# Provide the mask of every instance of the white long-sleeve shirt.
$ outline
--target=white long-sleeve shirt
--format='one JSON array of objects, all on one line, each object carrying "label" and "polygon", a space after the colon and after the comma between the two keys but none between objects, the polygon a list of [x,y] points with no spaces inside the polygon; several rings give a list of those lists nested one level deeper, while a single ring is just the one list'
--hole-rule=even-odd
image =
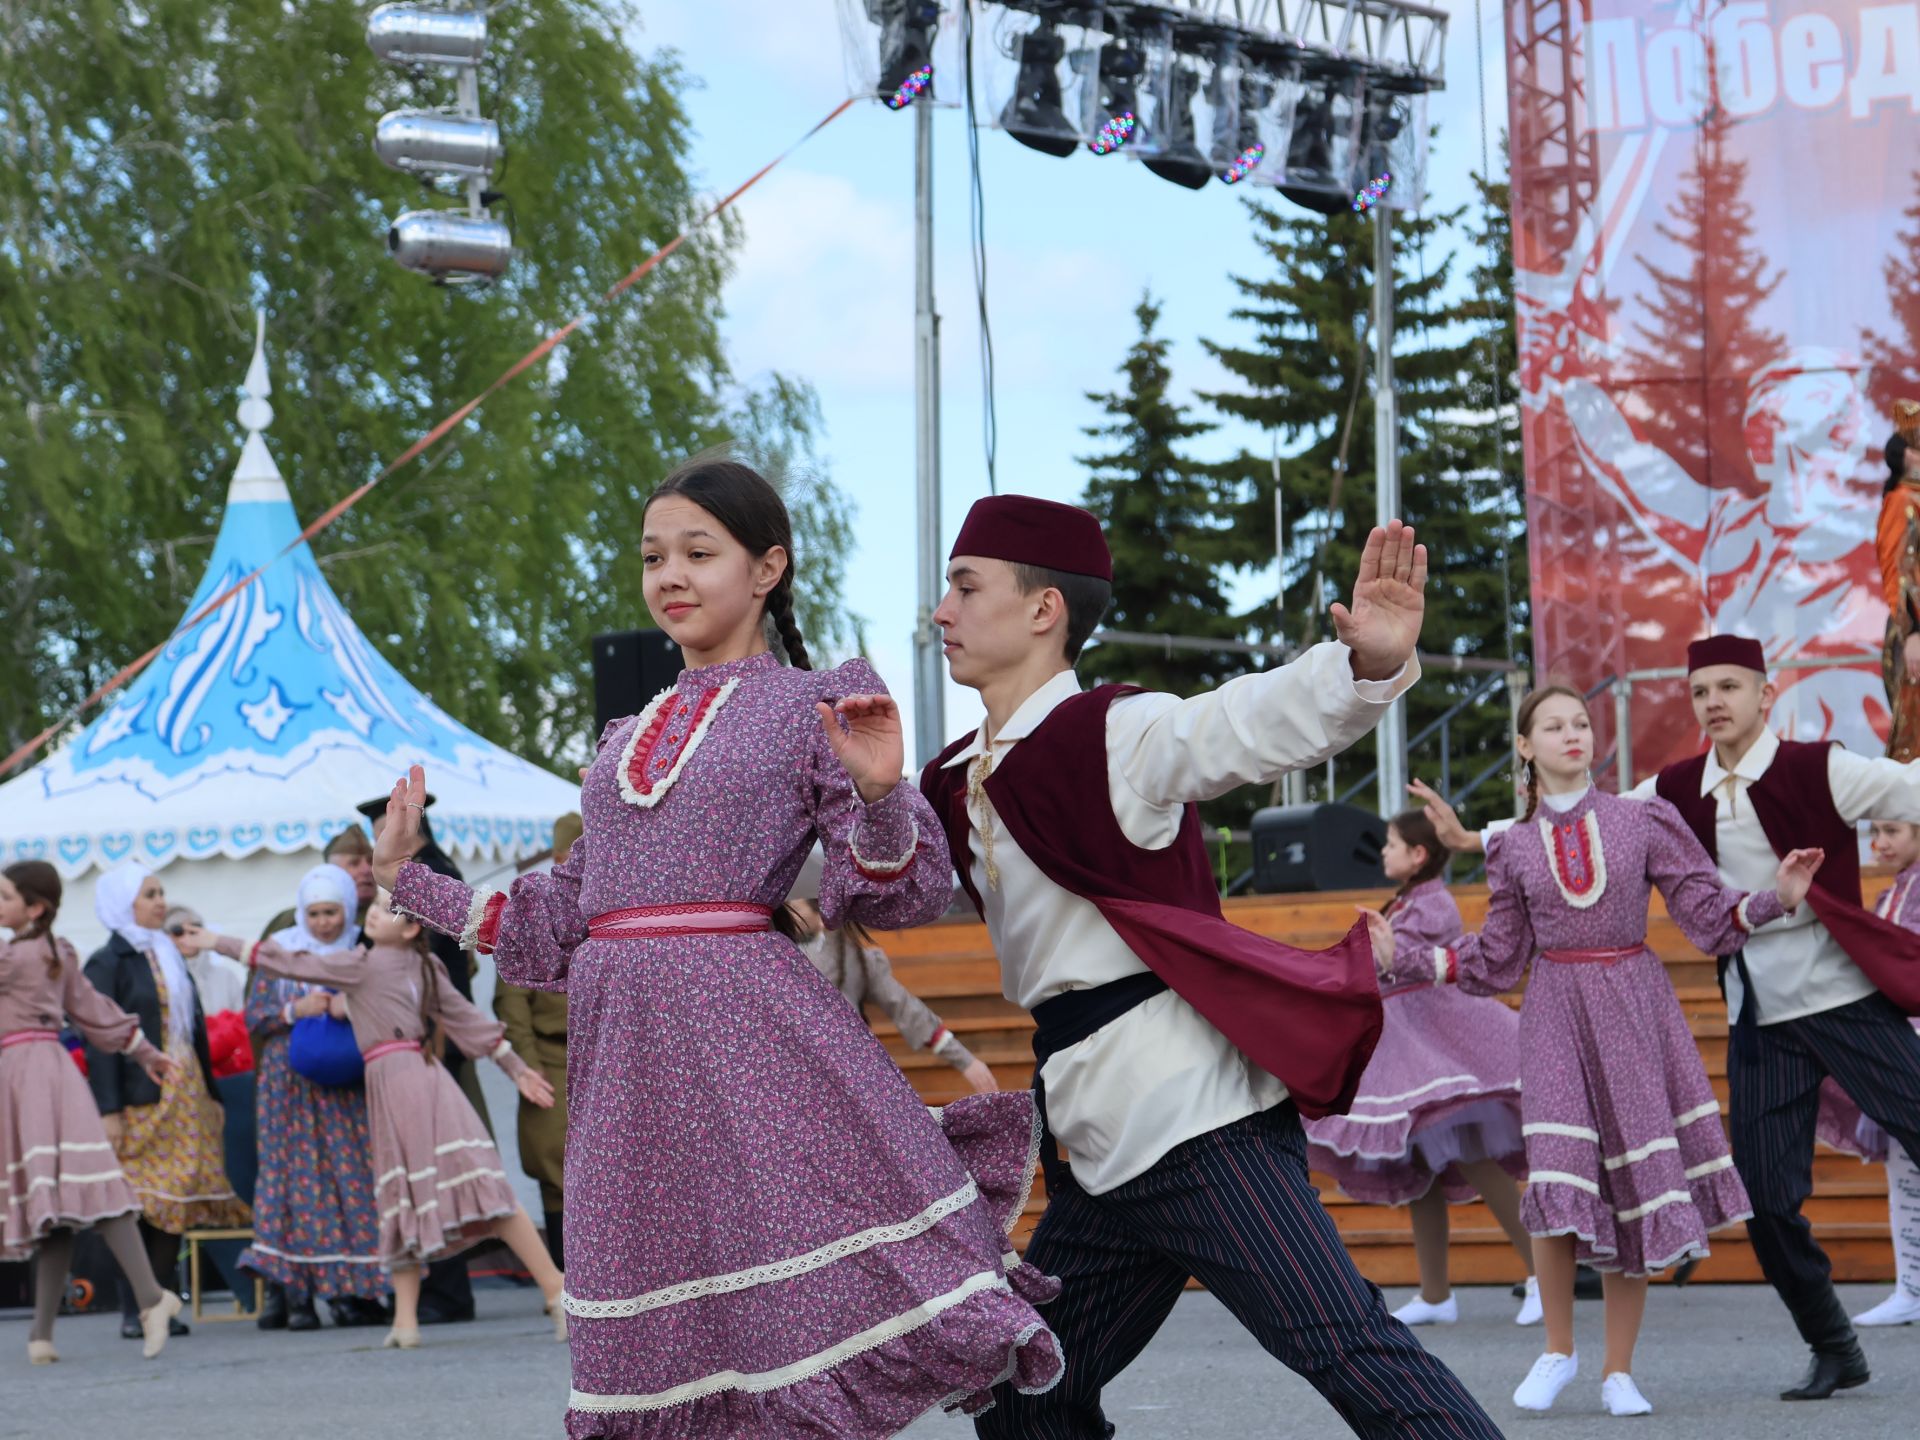
[{"label": "white long-sleeve shirt", "polygon": [[[1328,642],[1279,669],[1246,675],[1191,700],[1154,692],[1122,698],[1109,707],[1107,729],[1108,797],[1125,836],[1145,849],[1165,849],[1178,835],[1186,805],[1323,762],[1367,733],[1420,675],[1415,662],[1390,681],[1356,681],[1346,645]],[[1083,1041],[1052,1056],[1042,1072],[1051,1128],[1070,1156],[1075,1179],[1090,1193],[1102,1193],[1140,1174],[1180,1143],[1282,1102],[1286,1086],[1249,1060],[1183,999],[1169,990],[1156,995]],[[1005,996],[1026,1009],[1067,990],[1096,986],[1147,970],[1091,902],[1057,886],[1024,854],[997,815],[970,797],[970,869],[1001,964]],[[990,748],[994,767],[1080,687],[1072,671],[1062,671],[1028,698],[989,743],[985,726],[947,765],[971,766]],[[986,834],[990,827],[997,886],[988,883]]]},{"label": "white long-sleeve shirt", "polygon": [[[1790,914],[1757,928],[1743,948],[1754,987],[1759,1024],[1774,1024],[1837,1008],[1865,997],[1876,988],[1804,903]],[[1716,795],[1716,847],[1719,873],[1730,886],[1751,892],[1773,890],[1780,860],[1767,837],[1746,791],[1765,774],[1779,752],[1779,738],[1765,729],[1729,773],[1710,751],[1701,780],[1701,795]],[[1850,823],[1874,819],[1920,822],[1920,764],[1860,756],[1836,744],[1828,750],[1828,781],[1837,812]],[[1744,992],[1736,969],[1728,969],[1727,998],[1730,1019],[1739,1015]],[[1650,777],[1629,792],[1638,799],[1655,796],[1658,777]],[[1483,840],[1514,822],[1502,820],[1482,832]]]}]

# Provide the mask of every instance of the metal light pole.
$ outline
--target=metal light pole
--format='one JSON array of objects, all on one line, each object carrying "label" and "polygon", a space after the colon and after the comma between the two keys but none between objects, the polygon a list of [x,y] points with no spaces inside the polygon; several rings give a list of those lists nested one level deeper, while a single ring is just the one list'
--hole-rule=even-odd
[{"label": "metal light pole", "polygon": [[[1394,278],[1390,212],[1385,205],[1374,206],[1374,323],[1376,350],[1375,437],[1377,523],[1384,526],[1399,514],[1400,494],[1397,460],[1397,412],[1393,380]],[[1406,726],[1404,699],[1392,703],[1376,730],[1378,813],[1384,818],[1398,813],[1406,805]]]},{"label": "metal light pole", "polygon": [[931,619],[944,590],[940,500],[938,318],[933,304],[933,243],[932,105],[922,102],[915,106],[915,245],[916,292],[915,339],[917,557],[919,582],[915,645],[914,684],[916,768],[923,767],[938,754],[945,744],[943,657],[939,631]]}]

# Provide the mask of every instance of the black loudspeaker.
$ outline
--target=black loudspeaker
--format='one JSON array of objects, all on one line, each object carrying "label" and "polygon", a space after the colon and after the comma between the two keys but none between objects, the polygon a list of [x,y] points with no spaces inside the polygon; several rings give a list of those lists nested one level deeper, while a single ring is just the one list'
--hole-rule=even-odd
[{"label": "black loudspeaker", "polygon": [[1253,816],[1254,892],[1271,893],[1379,888],[1387,883],[1381,863],[1387,825],[1374,814],[1351,805],[1332,803],[1263,808]]},{"label": "black loudspeaker", "polygon": [[673,685],[685,666],[679,648],[663,631],[648,629],[597,635],[591,641],[597,739],[610,722],[638,713],[657,694]]}]

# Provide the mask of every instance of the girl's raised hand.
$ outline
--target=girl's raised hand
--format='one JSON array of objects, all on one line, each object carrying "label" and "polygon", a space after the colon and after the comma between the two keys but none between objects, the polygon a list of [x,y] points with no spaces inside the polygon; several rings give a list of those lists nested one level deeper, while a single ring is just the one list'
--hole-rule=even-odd
[{"label": "girl's raised hand", "polygon": [[1437,837],[1441,844],[1454,851],[1477,851],[1482,848],[1477,834],[1464,828],[1453,806],[1442,796],[1423,781],[1413,780],[1408,785],[1408,792],[1419,801],[1428,820],[1434,825]]},{"label": "girl's raised hand", "polygon": [[854,782],[864,802],[872,805],[890,793],[902,778],[905,763],[903,729],[897,705],[890,696],[881,694],[846,696],[833,705],[818,701],[816,706],[827,741]]},{"label": "girl's raised hand", "polygon": [[1391,977],[1395,943],[1391,925],[1387,917],[1376,910],[1363,906],[1356,906],[1356,910],[1366,921],[1373,950],[1377,974],[1382,981]]},{"label": "girl's raised hand", "polygon": [[1789,911],[1795,910],[1805,898],[1815,873],[1824,861],[1824,850],[1817,848],[1795,849],[1782,859],[1777,873],[1776,893],[1783,907]]},{"label": "girl's raised hand", "polygon": [[413,765],[405,777],[396,782],[390,795],[383,828],[374,845],[373,866],[375,878],[380,887],[390,891],[394,888],[400,867],[423,848],[422,824],[426,787],[423,766]]},{"label": "girl's raised hand", "polygon": [[529,1067],[521,1072],[515,1079],[515,1085],[522,1097],[538,1108],[547,1109],[554,1105],[556,1096],[553,1086],[540,1072]]}]

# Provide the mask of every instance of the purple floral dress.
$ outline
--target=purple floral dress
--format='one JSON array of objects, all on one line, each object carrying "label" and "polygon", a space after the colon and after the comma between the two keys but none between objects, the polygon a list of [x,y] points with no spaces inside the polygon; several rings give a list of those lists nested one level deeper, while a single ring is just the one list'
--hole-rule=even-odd
[{"label": "purple floral dress", "polygon": [[1441,879],[1432,879],[1412,887],[1394,899],[1386,914],[1394,932],[1396,956],[1407,956],[1407,968],[1383,983],[1384,1029],[1348,1113],[1307,1123],[1310,1167],[1334,1178],[1343,1192],[1362,1203],[1400,1205],[1424,1196],[1438,1180],[1449,1203],[1466,1203],[1478,1193],[1452,1166],[1461,1161],[1497,1160],[1518,1180],[1526,1176],[1521,1124],[1518,1017],[1505,1003],[1435,983],[1433,950],[1459,938],[1464,928],[1457,904]]},{"label": "purple floral dress", "polygon": [[[1865,1163],[1885,1163],[1888,1153],[1887,1132],[1865,1115],[1830,1076],[1822,1083],[1817,1124],[1817,1138],[1836,1150],[1859,1157]],[[1907,929],[1920,931],[1920,864],[1901,871],[1874,906],[1878,913]],[[1920,1018],[1914,1018],[1913,1025],[1920,1031]]]},{"label": "purple floral dress", "polygon": [[948,909],[952,880],[939,823],[911,783],[866,806],[821,733],[815,702],[883,689],[863,661],[822,673],[788,669],[766,654],[688,672],[639,716],[610,725],[582,788],[583,837],[552,874],[522,877],[502,901],[409,863],[395,886],[395,904],[438,929],[489,946],[505,981],[569,994],[569,1127],[564,1170],[573,1387],[566,1432],[573,1437],[882,1437],[941,1403],[977,1410],[998,1381],[1043,1391],[1063,1370],[1058,1346],[1031,1304],[1052,1297],[1058,1284],[1018,1263],[1008,1238],[1032,1175],[1039,1131],[1028,1092],[973,1096],[931,1113],[854,1010],[796,946],[775,932],[589,939],[588,920],[633,907],[781,904],[818,835],[826,858],[819,902],[828,927],[850,918],[881,929],[925,923]]},{"label": "purple floral dress", "polygon": [[1579,1260],[1601,1269],[1644,1276],[1706,1251],[1709,1232],[1750,1216],[1751,1204],[1733,1165],[1716,1102],[1695,1043],[1659,958],[1646,945],[1650,891],[1657,886],[1682,933],[1708,955],[1731,953],[1747,933],[1783,913],[1772,891],[1748,896],[1725,886],[1703,848],[1670,804],[1589,791],[1567,812],[1549,808],[1492,840],[1488,852],[1489,906],[1483,930],[1421,956],[1395,954],[1395,974],[1455,980],[1470,994],[1493,995],[1516,987],[1535,959],[1520,1014],[1522,1113],[1530,1183],[1522,1202],[1522,1220],[1532,1235],[1574,1235]]},{"label": "purple floral dress", "polygon": [[245,1014],[256,1057],[256,1095],[259,1168],[253,1205],[254,1241],[239,1259],[241,1267],[283,1286],[294,1304],[351,1296],[379,1301],[390,1288],[380,1257],[365,1087],[360,1084],[337,1087],[319,1085],[292,1071],[288,1057],[291,1029],[286,1006],[316,987],[256,974],[249,981]]}]

